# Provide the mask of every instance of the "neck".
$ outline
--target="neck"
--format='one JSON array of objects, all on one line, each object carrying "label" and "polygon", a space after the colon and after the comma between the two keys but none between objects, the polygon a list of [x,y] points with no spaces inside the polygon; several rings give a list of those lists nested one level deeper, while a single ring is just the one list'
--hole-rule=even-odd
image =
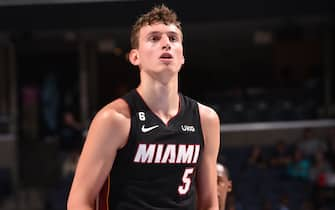
[{"label": "neck", "polygon": [[175,81],[171,81],[167,83],[162,83],[156,80],[150,81],[142,80],[140,84],[137,89],[138,93],[139,93],[147,105],[157,116],[161,118],[164,123],[166,123],[179,112],[179,105],[178,82],[178,78],[176,77]]}]

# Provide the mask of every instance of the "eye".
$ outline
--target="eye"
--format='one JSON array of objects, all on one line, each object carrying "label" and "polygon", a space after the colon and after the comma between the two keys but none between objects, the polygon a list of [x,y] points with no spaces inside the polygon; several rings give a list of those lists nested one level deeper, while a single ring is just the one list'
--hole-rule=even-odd
[{"label": "eye", "polygon": [[156,35],[153,35],[149,37],[149,41],[151,41],[156,42],[160,40],[160,36]]},{"label": "eye", "polygon": [[170,41],[173,42],[179,41],[178,40],[178,36],[176,35],[170,35],[169,38]]}]

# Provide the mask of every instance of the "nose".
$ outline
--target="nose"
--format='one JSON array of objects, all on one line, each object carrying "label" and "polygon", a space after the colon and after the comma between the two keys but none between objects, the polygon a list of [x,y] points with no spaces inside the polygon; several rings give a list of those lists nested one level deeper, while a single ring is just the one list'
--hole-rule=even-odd
[{"label": "nose", "polygon": [[161,39],[161,43],[163,51],[164,50],[170,50],[171,48],[169,37],[166,35],[164,35]]},{"label": "nose", "polygon": [[170,50],[171,48],[170,44],[168,43],[162,47],[164,48],[162,49],[166,50]]},{"label": "nose", "polygon": [[166,44],[162,47],[164,50],[170,50],[171,48],[170,44],[168,43]]}]

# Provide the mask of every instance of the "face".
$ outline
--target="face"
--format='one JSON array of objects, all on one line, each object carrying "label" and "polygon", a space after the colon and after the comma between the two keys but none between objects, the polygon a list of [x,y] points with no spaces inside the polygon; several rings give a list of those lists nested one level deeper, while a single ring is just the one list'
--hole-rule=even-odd
[{"label": "face", "polygon": [[167,71],[174,73],[178,72],[184,63],[183,49],[182,42],[182,33],[174,24],[166,25],[162,23],[155,23],[157,24],[147,25],[142,27],[139,32],[139,45],[138,49],[133,49],[130,53],[130,61],[135,65],[139,66],[140,70],[149,73],[157,73]]}]

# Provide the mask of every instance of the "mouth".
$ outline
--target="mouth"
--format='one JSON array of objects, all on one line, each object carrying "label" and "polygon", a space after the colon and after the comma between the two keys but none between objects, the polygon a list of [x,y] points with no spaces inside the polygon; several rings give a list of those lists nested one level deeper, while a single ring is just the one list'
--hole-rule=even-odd
[{"label": "mouth", "polygon": [[174,57],[169,53],[163,53],[160,57],[161,60],[170,60]]},{"label": "mouth", "polygon": [[169,53],[163,53],[159,58],[159,60],[163,63],[167,65],[171,63],[173,58],[173,56]]}]

